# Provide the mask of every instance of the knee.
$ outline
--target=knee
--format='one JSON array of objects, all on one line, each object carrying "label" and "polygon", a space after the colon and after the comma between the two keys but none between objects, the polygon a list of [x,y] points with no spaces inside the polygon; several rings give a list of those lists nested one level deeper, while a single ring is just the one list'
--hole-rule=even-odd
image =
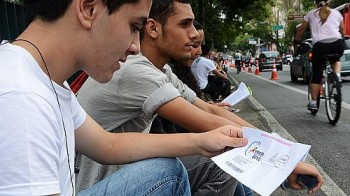
[{"label": "knee", "polygon": [[151,164],[159,170],[160,168],[164,174],[169,173],[168,175],[174,174],[172,175],[177,175],[181,178],[183,178],[188,179],[188,175],[186,169],[180,160],[176,158],[158,158],[153,160],[156,162]]},{"label": "knee", "polygon": [[148,192],[150,195],[154,193],[155,189],[165,195],[190,195],[190,185],[188,177],[187,171],[180,160],[176,158],[157,158],[152,160],[152,167],[156,167],[155,168],[158,174],[157,174],[160,179],[156,185],[151,189]]}]

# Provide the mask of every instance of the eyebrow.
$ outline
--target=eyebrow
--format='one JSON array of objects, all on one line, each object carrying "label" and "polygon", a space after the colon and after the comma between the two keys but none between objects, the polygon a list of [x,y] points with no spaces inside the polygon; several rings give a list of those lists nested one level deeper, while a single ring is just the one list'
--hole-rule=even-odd
[{"label": "eyebrow", "polygon": [[192,22],[195,20],[192,18],[187,18],[180,20],[179,24],[180,23],[187,22]]}]

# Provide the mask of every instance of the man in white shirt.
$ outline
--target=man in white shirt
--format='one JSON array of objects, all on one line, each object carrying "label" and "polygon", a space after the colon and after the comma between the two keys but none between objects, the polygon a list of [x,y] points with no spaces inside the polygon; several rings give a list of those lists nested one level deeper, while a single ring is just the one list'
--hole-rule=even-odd
[{"label": "man in white shirt", "polygon": [[225,72],[220,72],[216,67],[214,63],[210,58],[210,48],[206,45],[202,45],[202,57],[195,59],[191,67],[191,71],[194,76],[197,80],[199,84],[199,86],[203,93],[210,95],[211,99],[215,102],[220,96],[224,98],[230,94],[230,83],[225,82],[228,78]]}]

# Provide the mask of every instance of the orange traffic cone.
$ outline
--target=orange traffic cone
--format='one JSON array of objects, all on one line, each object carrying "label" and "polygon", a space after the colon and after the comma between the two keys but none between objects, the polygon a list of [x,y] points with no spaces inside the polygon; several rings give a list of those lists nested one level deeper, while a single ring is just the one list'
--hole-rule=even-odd
[{"label": "orange traffic cone", "polygon": [[259,63],[257,59],[256,64],[255,75],[260,75]]},{"label": "orange traffic cone", "polygon": [[273,80],[278,80],[279,79],[278,76],[276,68],[276,65],[274,61],[272,72],[271,77],[270,79]]},{"label": "orange traffic cone", "polygon": [[245,62],[241,63],[243,64],[242,69],[244,72],[245,70]]},{"label": "orange traffic cone", "polygon": [[252,73],[252,70],[250,62],[248,65],[248,73]]}]

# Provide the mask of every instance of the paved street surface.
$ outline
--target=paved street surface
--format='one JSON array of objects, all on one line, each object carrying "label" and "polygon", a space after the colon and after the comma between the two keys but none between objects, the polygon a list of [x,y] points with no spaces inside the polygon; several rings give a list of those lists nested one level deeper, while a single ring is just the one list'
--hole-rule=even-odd
[{"label": "paved street surface", "polygon": [[[269,80],[271,76],[271,70],[264,71],[261,76],[257,76],[243,72],[237,75],[235,69],[229,69],[230,79],[237,83],[241,81],[245,82],[253,91],[253,96],[234,107],[240,109],[239,115],[260,129],[270,132],[275,132],[287,139],[311,145],[312,147],[307,161],[318,167],[324,178],[325,182],[321,191],[314,195],[329,195],[333,196],[344,195],[350,195],[350,171],[349,173],[350,162],[348,159],[350,156],[350,144],[346,141],[350,141],[350,113],[347,100],[350,96],[346,96],[350,91],[344,90],[350,87],[345,78],[343,80],[343,98],[344,102],[341,117],[339,123],[335,126],[329,125],[325,112],[324,103],[321,103],[322,107],[316,116],[311,115],[306,108],[307,99],[306,95],[307,89],[307,85],[300,83],[294,84],[290,82],[289,71],[288,66],[284,66],[284,71],[278,73],[280,79],[276,81]],[[305,195],[305,192],[285,191],[278,189],[272,195]]]}]

